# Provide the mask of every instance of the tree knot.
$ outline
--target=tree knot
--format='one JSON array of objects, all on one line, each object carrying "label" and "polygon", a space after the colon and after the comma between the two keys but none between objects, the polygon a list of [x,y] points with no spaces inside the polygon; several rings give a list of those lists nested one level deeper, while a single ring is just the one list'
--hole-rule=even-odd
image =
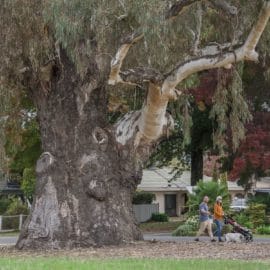
[{"label": "tree knot", "polygon": [[92,135],[93,138],[95,143],[98,144],[101,150],[104,151],[107,149],[108,143],[108,136],[106,132],[101,128],[100,127],[96,127],[93,132]]}]

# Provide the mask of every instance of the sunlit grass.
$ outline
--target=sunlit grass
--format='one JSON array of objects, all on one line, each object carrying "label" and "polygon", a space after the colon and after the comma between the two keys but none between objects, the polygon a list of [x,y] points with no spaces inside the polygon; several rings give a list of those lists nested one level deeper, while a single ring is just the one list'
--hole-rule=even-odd
[{"label": "sunlit grass", "polygon": [[109,270],[126,270],[124,269],[133,270],[152,270],[156,269],[161,270],[207,270],[211,269],[220,270],[262,270],[270,269],[270,262],[252,262],[233,260],[204,260],[200,259],[190,260],[157,259],[121,259],[99,260],[92,260],[78,259],[74,260],[65,258],[34,258],[32,259],[28,258],[24,259],[4,258],[0,260],[0,269],[3,270],[60,270]]}]

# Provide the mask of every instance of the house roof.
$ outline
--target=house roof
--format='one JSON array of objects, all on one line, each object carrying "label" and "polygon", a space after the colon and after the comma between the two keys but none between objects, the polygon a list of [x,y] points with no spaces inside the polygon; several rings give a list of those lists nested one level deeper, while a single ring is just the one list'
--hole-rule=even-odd
[{"label": "house roof", "polygon": [[[192,188],[190,183],[191,175],[191,171],[184,171],[181,176],[176,178],[175,180],[171,181],[173,174],[171,173],[172,169],[168,167],[158,168],[154,167],[152,168],[143,170],[143,175],[141,183],[137,188],[146,191],[174,191],[179,190],[191,192]],[[228,186],[229,190],[242,191],[243,189],[242,187],[238,186],[236,182],[228,181]],[[207,176],[203,176],[203,181],[210,181],[213,179]]]}]

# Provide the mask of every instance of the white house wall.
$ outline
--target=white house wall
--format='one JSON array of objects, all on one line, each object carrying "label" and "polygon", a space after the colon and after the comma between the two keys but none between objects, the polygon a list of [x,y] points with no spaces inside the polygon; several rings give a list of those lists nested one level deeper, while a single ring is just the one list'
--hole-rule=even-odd
[{"label": "white house wall", "polygon": [[156,198],[153,203],[158,203],[159,205],[159,212],[161,213],[165,213],[165,195],[168,194],[176,194],[176,212],[177,216],[180,216],[183,209],[184,209],[185,205],[185,199],[184,194],[186,193],[181,191],[177,191],[167,192],[162,191],[160,192],[151,192],[154,193]]}]

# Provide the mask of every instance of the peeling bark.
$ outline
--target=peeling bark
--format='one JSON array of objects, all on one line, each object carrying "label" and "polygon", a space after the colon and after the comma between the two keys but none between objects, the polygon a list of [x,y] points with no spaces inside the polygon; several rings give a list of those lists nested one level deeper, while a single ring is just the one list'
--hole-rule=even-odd
[{"label": "peeling bark", "polygon": [[[97,65],[93,64],[92,77],[87,81],[82,82],[73,65],[63,53],[62,59],[63,69],[61,80],[52,82],[52,89],[48,95],[44,95],[42,91],[35,91],[35,101],[38,108],[38,116],[40,123],[42,146],[45,152],[40,156],[36,166],[37,180],[35,194],[31,212],[23,227],[16,246],[21,249],[47,249],[98,246],[124,243],[142,239],[142,237],[133,214],[132,197],[141,179],[142,173],[142,163],[134,153],[134,146],[130,144],[121,144],[116,140],[115,128],[108,125],[104,114],[107,104],[106,100],[105,83],[96,83],[101,76]],[[84,94],[88,94],[88,99],[79,99]],[[91,91],[87,90],[91,84]]]},{"label": "peeling bark", "polygon": [[122,80],[119,74],[123,61],[125,58],[131,46],[143,38],[143,35],[135,32],[135,33],[132,34],[126,37],[122,40],[122,44],[113,60],[112,59],[111,66],[111,70],[108,83],[112,85],[113,85],[119,82],[122,82]]},{"label": "peeling bark", "polygon": [[163,95],[160,88],[153,84],[149,84],[149,86],[147,98],[142,110],[141,118],[139,124],[139,130],[147,139],[151,141],[155,141],[163,135],[163,129],[166,128],[168,129],[168,135],[170,130],[174,127],[173,120],[168,114],[166,117],[166,112],[167,106],[169,99],[167,96]]}]

